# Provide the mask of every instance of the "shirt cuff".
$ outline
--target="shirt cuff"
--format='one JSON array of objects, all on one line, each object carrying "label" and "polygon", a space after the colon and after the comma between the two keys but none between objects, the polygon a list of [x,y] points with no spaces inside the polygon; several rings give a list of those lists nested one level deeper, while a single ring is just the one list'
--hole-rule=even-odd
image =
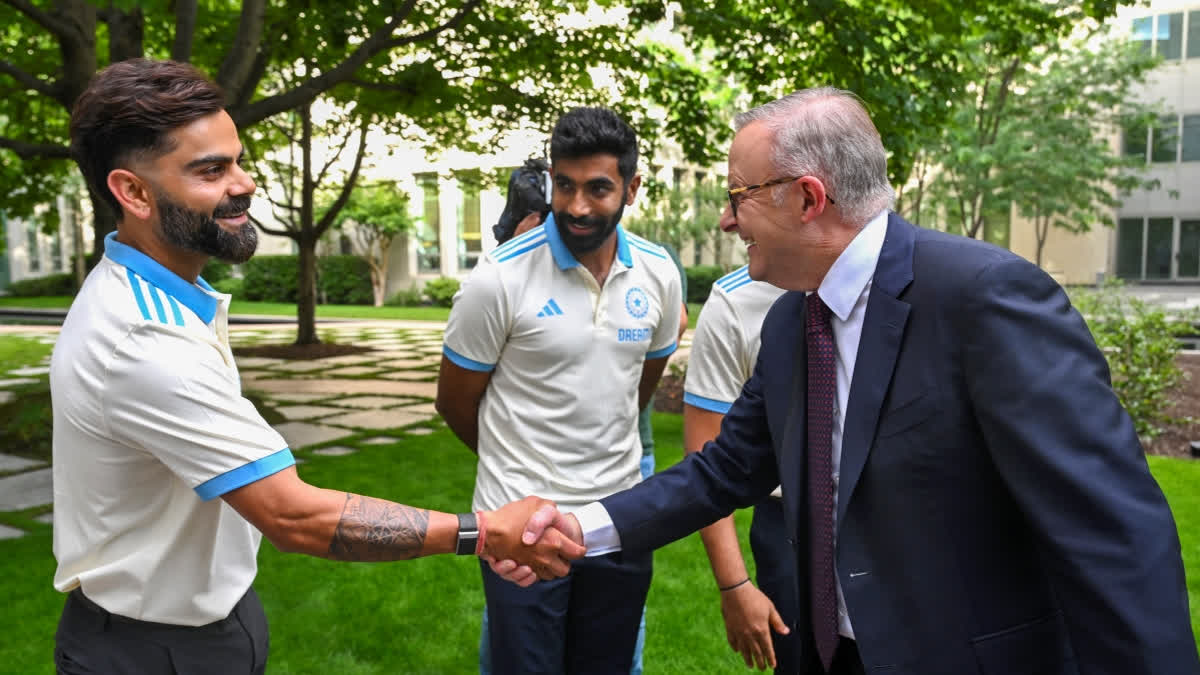
[{"label": "shirt cuff", "polygon": [[573,512],[581,528],[583,537],[583,543],[587,550],[586,557],[598,556],[620,551],[621,547],[619,535],[608,512],[600,502],[592,502]]}]

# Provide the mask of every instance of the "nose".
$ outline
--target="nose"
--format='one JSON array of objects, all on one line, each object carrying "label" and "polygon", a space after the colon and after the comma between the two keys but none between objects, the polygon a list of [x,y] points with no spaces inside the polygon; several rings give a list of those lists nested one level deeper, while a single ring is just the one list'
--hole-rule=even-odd
[{"label": "nose", "polygon": [[230,192],[231,196],[251,195],[256,191],[256,182],[239,164],[233,164],[234,178],[235,178],[230,187]]},{"label": "nose", "polygon": [[730,233],[737,229],[737,221],[732,212],[731,206],[727,203],[724,208],[721,214],[718,225],[723,232]]},{"label": "nose", "polygon": [[591,205],[583,190],[575,190],[570,196],[568,201],[566,210],[569,215],[576,218],[581,218],[590,215],[591,211]]}]

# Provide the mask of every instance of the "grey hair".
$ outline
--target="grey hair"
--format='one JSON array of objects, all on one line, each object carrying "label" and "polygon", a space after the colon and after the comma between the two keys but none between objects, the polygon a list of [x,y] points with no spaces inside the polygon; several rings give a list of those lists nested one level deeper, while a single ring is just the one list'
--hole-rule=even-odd
[{"label": "grey hair", "polygon": [[845,222],[862,228],[878,211],[894,206],[895,194],[887,175],[887,156],[879,134],[860,99],[851,92],[831,87],[822,87],[802,90],[737,115],[733,123],[737,132],[753,122],[761,122],[773,136],[773,163],[783,176],[811,175],[820,179],[835,200]]}]

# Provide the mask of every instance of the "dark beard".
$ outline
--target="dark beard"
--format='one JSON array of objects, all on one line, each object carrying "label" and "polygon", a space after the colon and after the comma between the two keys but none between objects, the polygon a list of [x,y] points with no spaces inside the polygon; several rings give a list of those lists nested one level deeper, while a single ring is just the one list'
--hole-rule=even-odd
[{"label": "dark beard", "polygon": [[[582,255],[597,249],[605,243],[613,233],[619,223],[623,213],[624,205],[623,202],[617,212],[607,219],[602,216],[591,216],[579,218],[570,216],[564,211],[555,213],[555,223],[560,237],[569,251],[577,259]],[[585,235],[576,235],[567,228],[571,224],[579,225],[594,228],[591,232]]]},{"label": "dark beard", "polygon": [[207,255],[232,264],[242,263],[253,257],[258,241],[256,228],[247,220],[236,233],[227,232],[214,219],[220,217],[226,217],[246,211],[251,203],[251,195],[242,195],[225,199],[217,206],[212,215],[193,210],[174,201],[161,190],[155,190],[155,198],[160,217],[159,229],[162,237],[167,243],[182,249]]}]

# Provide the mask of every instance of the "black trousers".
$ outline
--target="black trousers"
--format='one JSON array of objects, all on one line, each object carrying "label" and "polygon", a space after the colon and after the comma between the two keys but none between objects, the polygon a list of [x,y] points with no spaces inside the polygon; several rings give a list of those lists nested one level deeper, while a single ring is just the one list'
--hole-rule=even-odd
[{"label": "black trousers", "polygon": [[772,631],[772,641],[777,663],[776,675],[793,675],[799,671],[799,649],[800,641],[795,630],[798,617],[796,578],[797,565],[793,548],[788,538],[781,499],[769,497],[755,505],[749,539],[756,566],[756,580],[759,588],[774,604],[781,617],[793,632],[787,635],[781,635]]},{"label": "black trousers", "polygon": [[63,675],[101,673],[118,675],[133,674],[225,675],[238,673],[258,675],[264,673],[269,649],[268,625],[261,603],[253,589],[249,589],[226,618],[203,626],[181,626],[140,621],[107,612],[89,600],[78,589],[68,594],[56,634],[55,660],[56,672]]},{"label": "black trousers", "polygon": [[503,580],[493,573],[485,562],[481,564],[488,611],[492,670],[494,675],[609,675],[630,672],[638,630],[652,574],[652,554],[618,552],[574,561],[570,574],[560,579],[538,582],[525,589]]}]

